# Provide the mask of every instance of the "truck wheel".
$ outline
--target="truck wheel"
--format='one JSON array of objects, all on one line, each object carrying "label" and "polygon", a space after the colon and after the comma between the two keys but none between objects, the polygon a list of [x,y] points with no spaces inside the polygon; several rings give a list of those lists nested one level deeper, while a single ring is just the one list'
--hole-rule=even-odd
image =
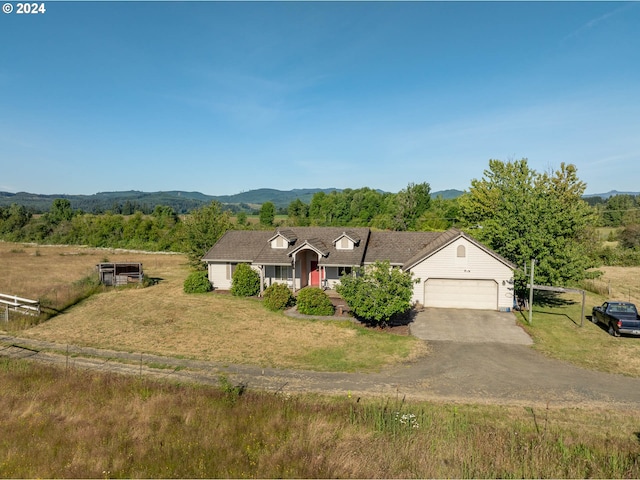
[{"label": "truck wheel", "polygon": [[617,333],[612,325],[610,323],[609,327],[608,332],[611,336],[618,337],[619,337],[619,333]]}]

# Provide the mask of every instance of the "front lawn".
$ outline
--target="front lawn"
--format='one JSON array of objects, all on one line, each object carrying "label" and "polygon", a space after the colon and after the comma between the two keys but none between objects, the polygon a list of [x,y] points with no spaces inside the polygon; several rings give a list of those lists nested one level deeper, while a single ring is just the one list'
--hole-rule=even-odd
[{"label": "front lawn", "polygon": [[[279,312],[269,312],[258,299],[246,299],[218,293],[200,294],[183,293],[183,283],[188,273],[185,260],[181,255],[143,257],[145,274],[158,280],[157,284],[147,288],[115,289],[95,295],[40,325],[13,333],[22,336],[66,344],[172,356],[234,364],[248,364],[269,367],[295,368],[325,371],[373,371],[385,365],[410,360],[426,352],[425,343],[412,337],[369,331],[353,323],[328,320],[319,321],[290,318]],[[53,271],[63,271],[72,276],[74,271],[79,279],[94,267],[96,260],[93,251],[87,250],[87,255],[66,255],[67,251],[75,253],[78,247],[40,248],[40,254],[36,256],[26,253],[36,248],[5,245],[6,261],[16,265],[11,268],[14,285],[19,285],[23,276],[31,277],[35,267],[28,262],[36,261]],[[83,268],[69,265],[70,257]],[[143,256],[129,253],[128,258],[139,258]],[[72,282],[75,277],[67,277],[66,282]]]}]

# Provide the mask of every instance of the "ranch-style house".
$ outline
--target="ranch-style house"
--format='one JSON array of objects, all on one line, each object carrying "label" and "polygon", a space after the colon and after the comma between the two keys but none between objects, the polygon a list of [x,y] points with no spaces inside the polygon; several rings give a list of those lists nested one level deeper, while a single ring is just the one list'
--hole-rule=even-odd
[{"label": "ranch-style house", "polygon": [[507,310],[513,307],[513,271],[516,266],[455,227],[443,232],[411,232],[377,231],[366,228],[320,227],[292,227],[268,231],[227,231],[202,259],[207,264],[209,280],[216,289],[231,289],[233,272],[237,264],[246,263],[259,272],[262,284],[268,286],[276,282],[287,283],[294,291],[309,286],[333,288],[339,281],[341,275],[351,272],[354,267],[370,265],[378,261],[389,261],[391,265],[413,273],[418,282],[414,287],[412,301],[430,307]]}]

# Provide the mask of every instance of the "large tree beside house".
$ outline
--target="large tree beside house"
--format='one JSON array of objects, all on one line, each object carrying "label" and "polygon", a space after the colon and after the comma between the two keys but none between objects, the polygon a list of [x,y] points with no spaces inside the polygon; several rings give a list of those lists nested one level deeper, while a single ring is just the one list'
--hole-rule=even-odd
[{"label": "large tree beside house", "polygon": [[219,202],[213,201],[209,205],[201,207],[195,210],[186,219],[183,224],[183,250],[187,255],[192,266],[201,268],[202,264],[200,260],[205,252],[209,249],[211,245],[215,244],[226,231],[232,228],[232,224],[229,212],[222,210],[222,206]]},{"label": "large tree beside house", "polygon": [[593,211],[582,198],[587,185],[578,178],[576,166],[562,163],[558,171],[541,173],[531,169],[526,158],[514,161],[491,160],[483,178],[472,180],[470,191],[459,199],[461,215],[475,236],[490,248],[512,262],[523,267],[534,257],[537,261],[535,272],[535,283],[547,285],[563,285],[583,278],[585,270],[590,266],[587,250],[591,238],[591,227],[594,221]]}]

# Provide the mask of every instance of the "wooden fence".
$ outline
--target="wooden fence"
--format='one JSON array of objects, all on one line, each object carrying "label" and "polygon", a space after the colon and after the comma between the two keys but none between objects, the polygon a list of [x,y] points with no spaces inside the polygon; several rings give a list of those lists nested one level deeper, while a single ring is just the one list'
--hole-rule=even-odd
[{"label": "wooden fence", "polygon": [[12,295],[0,294],[0,306],[4,305],[4,319],[8,321],[9,310],[26,315],[39,316],[41,312],[40,306],[40,302],[36,300],[26,299]]}]

